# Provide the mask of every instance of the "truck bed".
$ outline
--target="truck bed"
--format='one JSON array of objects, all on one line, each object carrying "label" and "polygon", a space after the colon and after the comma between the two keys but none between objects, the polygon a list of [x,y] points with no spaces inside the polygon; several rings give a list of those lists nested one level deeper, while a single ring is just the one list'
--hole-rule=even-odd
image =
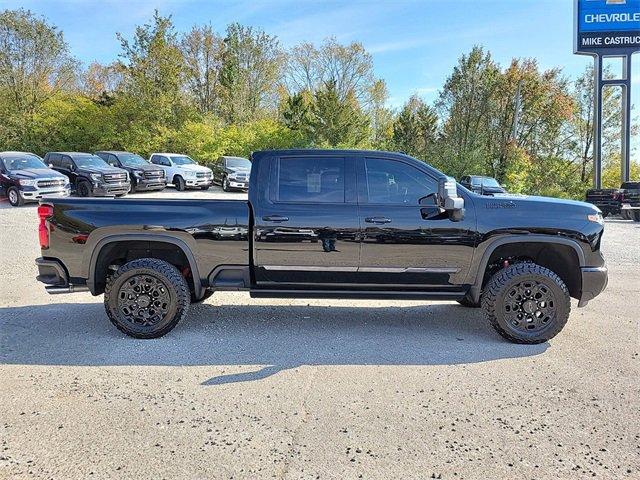
[{"label": "truck bed", "polygon": [[88,278],[94,252],[99,250],[100,244],[116,238],[123,241],[149,241],[168,239],[182,243],[193,253],[202,280],[219,265],[249,265],[249,206],[246,200],[156,199],[117,199],[65,198],[61,199],[48,199],[42,202],[53,206],[53,216],[49,219],[51,246],[45,253],[45,257],[64,258],[68,276],[72,282]]}]

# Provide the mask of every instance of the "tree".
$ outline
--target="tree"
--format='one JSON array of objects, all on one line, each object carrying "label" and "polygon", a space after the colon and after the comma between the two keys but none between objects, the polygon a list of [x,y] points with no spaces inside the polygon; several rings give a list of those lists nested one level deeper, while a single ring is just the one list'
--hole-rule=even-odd
[{"label": "tree", "polygon": [[241,123],[255,119],[260,116],[263,109],[274,106],[275,102],[277,84],[283,61],[282,55],[277,38],[267,34],[263,31],[235,23],[227,27],[222,60],[222,67],[220,79],[222,90],[223,105],[221,112],[224,119],[229,123]]},{"label": "tree", "polygon": [[341,101],[335,81],[328,81],[324,87],[316,92],[313,105],[311,109],[311,117],[308,131],[315,147],[356,147],[364,145],[369,133],[369,122],[365,115],[360,111],[355,97],[350,96]]},{"label": "tree", "polygon": [[394,113],[386,104],[389,96],[386,84],[383,80],[376,80],[372,86],[369,93],[370,100],[367,114],[370,120],[371,128],[371,141],[373,148],[385,150],[390,148],[392,142]]},{"label": "tree", "polygon": [[0,105],[2,105],[3,117],[0,127],[0,143],[17,147],[24,143],[30,144],[33,116],[46,101],[63,91],[71,89],[75,85],[77,64],[70,54],[62,33],[44,20],[26,9],[0,11]]},{"label": "tree", "polygon": [[177,37],[170,17],[162,17],[156,9],[151,23],[136,27],[132,41],[119,34],[117,36],[121,43],[122,51],[118,65],[123,74],[122,88],[132,115],[144,123],[178,126],[184,119],[184,111],[181,99],[181,76],[183,69],[183,59],[178,44]]},{"label": "tree", "polygon": [[393,141],[395,148],[408,154],[425,160],[429,160],[429,152],[435,143],[437,136],[437,115],[434,109],[428,105],[421,99],[417,95],[413,95],[405,104],[399,113],[393,125]]},{"label": "tree", "polygon": [[188,33],[183,35],[180,44],[185,63],[184,70],[186,89],[201,113],[213,113],[220,109],[220,99],[221,91],[220,78],[223,62],[225,44],[222,38],[215,33],[210,25],[194,26]]},{"label": "tree", "polygon": [[361,43],[355,42],[345,45],[338,43],[335,37],[327,38],[318,48],[310,43],[303,43],[289,50],[285,82],[291,93],[307,90],[313,92],[323,88],[329,82],[333,82],[339,99],[344,102],[348,96],[352,96],[362,105],[368,105],[375,82],[371,55],[365,50]]}]

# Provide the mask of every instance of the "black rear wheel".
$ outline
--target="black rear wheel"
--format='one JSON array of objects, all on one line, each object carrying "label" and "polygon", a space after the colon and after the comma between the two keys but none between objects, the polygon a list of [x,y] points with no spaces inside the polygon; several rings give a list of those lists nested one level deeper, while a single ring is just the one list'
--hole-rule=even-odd
[{"label": "black rear wheel", "polygon": [[501,336],[515,343],[534,344],[545,342],[559,333],[567,322],[570,311],[570,296],[566,285],[558,275],[548,269],[533,263],[526,262],[512,265],[494,274],[485,287],[482,297],[482,304],[486,317],[492,326]]},{"label": "black rear wheel", "polygon": [[164,261],[151,258],[144,258],[131,261],[120,267],[114,276],[109,278],[105,289],[104,300],[105,309],[110,320],[119,330],[132,337],[145,339],[161,337],[173,329],[186,314],[189,306],[190,294],[188,285],[176,267]]}]

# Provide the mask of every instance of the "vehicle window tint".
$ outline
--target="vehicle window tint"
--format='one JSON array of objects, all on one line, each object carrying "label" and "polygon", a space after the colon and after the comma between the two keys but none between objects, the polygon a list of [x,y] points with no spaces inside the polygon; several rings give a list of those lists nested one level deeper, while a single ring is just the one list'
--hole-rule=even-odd
[{"label": "vehicle window tint", "polygon": [[71,169],[72,163],[70,157],[62,156],[60,162],[62,168]]},{"label": "vehicle window tint", "polygon": [[111,154],[109,154],[105,157],[107,158],[102,157],[107,163],[115,167],[118,167],[118,162],[115,156]]},{"label": "vehicle window tint", "polygon": [[421,198],[437,191],[437,182],[426,174],[415,168],[402,162],[380,159],[366,158],[365,162],[367,194],[369,203],[388,204],[418,205]]},{"label": "vehicle window tint", "polygon": [[286,158],[279,161],[276,201],[295,202],[338,203],[343,203],[345,198],[345,188],[344,184],[345,172],[344,158],[310,158]]}]

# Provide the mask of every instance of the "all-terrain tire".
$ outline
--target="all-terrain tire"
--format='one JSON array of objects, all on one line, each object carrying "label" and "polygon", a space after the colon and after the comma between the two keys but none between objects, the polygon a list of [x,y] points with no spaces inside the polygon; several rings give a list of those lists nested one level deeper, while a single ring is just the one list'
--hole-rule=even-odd
[{"label": "all-terrain tire", "polygon": [[175,176],[174,179],[174,183],[177,191],[182,191],[186,190],[186,183],[184,179],[180,176]]},{"label": "all-terrain tire", "polygon": [[[534,263],[528,262],[512,265],[495,273],[484,288],[482,296],[482,305],[485,317],[496,331],[502,336],[511,342],[523,344],[535,344],[542,343],[552,338],[562,330],[569,317],[571,306],[568,288],[559,276],[550,270]],[[541,290],[548,292],[545,305],[554,309],[553,315],[543,314],[542,321],[546,322],[538,328],[527,330],[531,325],[527,326],[527,321],[519,322],[520,328],[509,321],[508,316],[519,310],[512,309],[512,304],[517,298],[512,296],[514,291],[523,285],[535,285],[531,289],[537,289],[538,285],[544,286]],[[525,317],[529,314],[522,308],[522,313]],[[526,307],[533,309],[530,302]],[[535,303],[535,298],[531,297],[530,301]]]},{"label": "all-terrain tire", "polygon": [[[105,288],[104,299],[105,310],[112,324],[122,332],[135,338],[148,339],[161,337],[173,329],[186,314],[190,303],[190,291],[187,283],[176,267],[162,260],[151,258],[141,258],[129,262],[121,266],[113,276],[109,277]],[[158,310],[164,310],[158,321],[150,325],[144,325],[138,322],[145,314],[128,305],[123,308],[123,302],[131,302],[129,294],[137,295],[130,289],[133,283],[138,281],[142,289],[140,297],[145,296],[144,303],[149,302],[149,310],[155,306],[153,302],[154,296],[144,289],[148,283],[154,282],[160,292]],[[135,302],[140,301],[143,306],[142,300],[138,298]],[[126,311],[132,312],[127,315]]]},{"label": "all-terrain tire", "polygon": [[465,297],[457,301],[461,306],[469,308],[480,308],[481,306],[481,301],[475,302],[468,296],[465,296]]}]

